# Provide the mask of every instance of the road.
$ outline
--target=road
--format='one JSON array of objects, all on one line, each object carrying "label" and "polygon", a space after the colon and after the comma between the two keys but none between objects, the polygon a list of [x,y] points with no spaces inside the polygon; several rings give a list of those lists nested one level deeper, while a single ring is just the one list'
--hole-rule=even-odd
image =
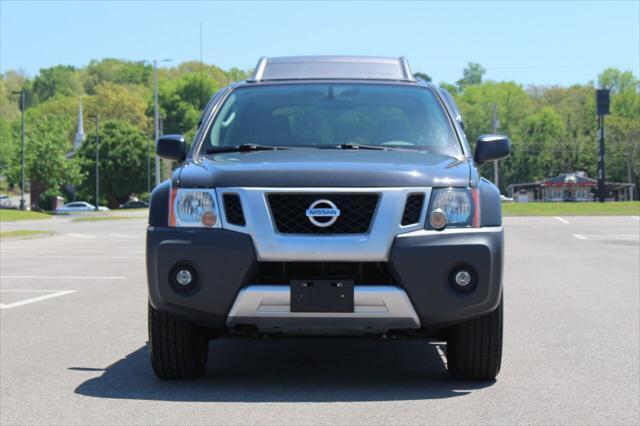
[{"label": "road", "polygon": [[496,382],[477,384],[450,381],[439,350],[447,347],[419,341],[382,342],[354,339],[219,340],[212,342],[207,377],[197,382],[159,382],[151,372],[146,353],[146,299],[144,257],[145,219],[72,223],[69,219],[3,224],[2,229],[41,229],[57,231],[53,237],[2,241],[0,256],[1,299],[0,320],[0,424],[27,424],[365,424],[639,424],[640,326],[640,220],[636,217],[505,218],[506,240],[505,301],[505,344],[502,370]]}]

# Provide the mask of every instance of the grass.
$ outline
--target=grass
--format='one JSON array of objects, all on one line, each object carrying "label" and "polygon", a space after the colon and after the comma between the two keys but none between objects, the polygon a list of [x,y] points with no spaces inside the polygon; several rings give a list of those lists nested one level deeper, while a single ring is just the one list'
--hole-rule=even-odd
[{"label": "grass", "polygon": [[93,216],[79,217],[72,219],[72,222],[79,222],[100,221],[117,220],[121,220],[140,219],[140,217],[130,216],[122,216],[114,215],[112,216]]},{"label": "grass", "polygon": [[6,209],[0,209],[0,222],[8,222],[26,220],[34,220],[51,218],[51,216],[45,213],[32,211],[26,211]]},{"label": "grass", "polygon": [[23,237],[46,236],[52,235],[55,233],[51,231],[41,230],[13,230],[11,231],[4,231],[0,232],[0,238],[10,238]]},{"label": "grass", "polygon": [[631,201],[629,202],[607,202],[603,203],[593,202],[546,202],[524,203],[503,203],[502,206],[504,216],[587,216],[624,215],[640,215],[640,201]]}]

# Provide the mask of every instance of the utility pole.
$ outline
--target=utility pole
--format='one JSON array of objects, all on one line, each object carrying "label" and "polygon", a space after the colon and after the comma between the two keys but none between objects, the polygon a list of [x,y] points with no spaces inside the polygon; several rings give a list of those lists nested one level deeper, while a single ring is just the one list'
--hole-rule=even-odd
[{"label": "utility pole", "polygon": [[598,169],[598,176],[597,189],[599,202],[604,202],[607,194],[606,191],[605,156],[605,141],[604,116],[609,114],[610,93],[608,89],[598,89],[596,92],[596,101],[599,131],[599,146]]},{"label": "utility pole", "polygon": [[26,206],[24,197],[25,189],[25,123],[25,118],[26,94],[24,88],[20,91],[14,92],[11,93],[21,95],[21,157],[21,196],[19,210],[25,210]]},{"label": "utility pole", "polygon": [[[154,140],[156,144],[159,137],[159,118],[158,95],[158,87],[157,64],[157,60],[153,60],[154,72]],[[160,183],[160,161],[159,157],[155,154],[155,186],[158,186]]]},{"label": "utility pole", "polygon": [[[497,116],[497,105],[493,104],[492,128],[492,133],[495,134],[497,133],[499,126],[499,122]],[[499,187],[499,177],[498,160],[496,160],[492,163],[494,163],[494,184]]]},{"label": "utility pole", "polygon": [[91,116],[91,118],[95,118],[95,146],[96,144],[95,151],[95,187],[96,185],[95,194],[95,210],[98,211],[99,209],[99,114],[96,112],[95,116]]},{"label": "utility pole", "polygon": [[[157,68],[158,60],[154,59],[153,61],[154,75],[154,140],[156,144],[159,137],[159,115],[158,92],[158,72]],[[159,157],[155,154],[155,186],[159,185],[161,181],[160,170],[160,161]],[[164,59],[159,62],[171,62],[171,59]]]},{"label": "utility pole", "polygon": [[151,190],[151,177],[150,173],[151,167],[150,168],[151,154],[151,139],[152,139],[151,135],[147,134],[147,182],[148,190],[147,192],[150,196]]}]

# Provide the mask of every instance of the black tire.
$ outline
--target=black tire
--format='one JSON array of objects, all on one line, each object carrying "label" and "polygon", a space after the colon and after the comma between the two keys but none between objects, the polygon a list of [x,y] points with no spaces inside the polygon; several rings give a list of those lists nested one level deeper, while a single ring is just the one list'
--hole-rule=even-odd
[{"label": "black tire", "polygon": [[148,344],[150,360],[155,374],[162,380],[182,380],[199,378],[205,372],[207,362],[209,339],[204,329],[185,321],[176,318],[165,313],[158,312],[149,304],[148,314],[149,340]]},{"label": "black tire", "polygon": [[501,367],[503,332],[503,302],[501,298],[499,306],[492,312],[482,317],[452,326],[447,332],[447,352],[448,370],[452,377],[459,380],[472,381],[486,381],[495,379],[499,372]]}]

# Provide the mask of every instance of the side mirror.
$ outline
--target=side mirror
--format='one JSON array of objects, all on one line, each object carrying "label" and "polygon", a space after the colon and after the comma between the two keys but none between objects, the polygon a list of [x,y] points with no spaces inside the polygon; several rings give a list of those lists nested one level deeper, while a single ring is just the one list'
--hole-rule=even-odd
[{"label": "side mirror", "polygon": [[482,135],[477,139],[474,157],[475,163],[482,164],[489,161],[500,160],[510,155],[510,142],[507,136],[490,134]]},{"label": "side mirror", "polygon": [[184,137],[181,135],[163,135],[158,140],[156,146],[156,154],[161,158],[177,162],[182,162],[186,157],[186,145]]}]

